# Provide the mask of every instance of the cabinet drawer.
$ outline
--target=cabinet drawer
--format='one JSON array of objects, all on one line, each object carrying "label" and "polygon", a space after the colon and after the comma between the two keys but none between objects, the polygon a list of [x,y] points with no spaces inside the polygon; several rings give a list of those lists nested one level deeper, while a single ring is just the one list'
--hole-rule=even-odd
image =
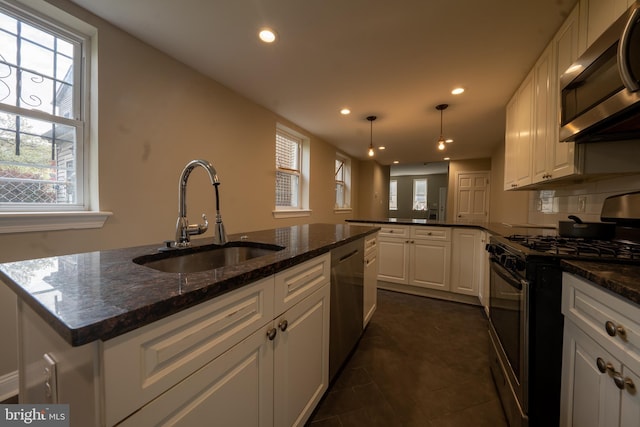
[{"label": "cabinet drawer", "polygon": [[331,254],[327,253],[281,272],[275,274],[275,316],[278,316],[295,304],[318,289],[324,284],[330,281]]},{"label": "cabinet drawer", "polygon": [[378,236],[383,237],[391,237],[408,238],[410,235],[410,227],[406,226],[396,225],[382,224],[380,225],[381,229]]},{"label": "cabinet drawer", "polygon": [[109,409],[105,415],[107,425],[113,425],[185,378],[272,320],[274,303],[274,276],[267,278],[181,312],[108,341],[104,342],[103,372],[105,395],[105,405]]},{"label": "cabinet drawer", "polygon": [[563,292],[562,311],[565,316],[634,370],[640,369],[640,324],[635,319],[640,319],[640,308],[622,298],[610,293],[583,279],[567,273],[563,273]]},{"label": "cabinet drawer", "polygon": [[364,241],[364,251],[365,257],[373,253],[377,252],[377,234],[378,233],[367,236]]},{"label": "cabinet drawer", "polygon": [[451,241],[451,228],[447,227],[428,227],[418,226],[411,228],[411,237],[425,239],[443,241]]}]

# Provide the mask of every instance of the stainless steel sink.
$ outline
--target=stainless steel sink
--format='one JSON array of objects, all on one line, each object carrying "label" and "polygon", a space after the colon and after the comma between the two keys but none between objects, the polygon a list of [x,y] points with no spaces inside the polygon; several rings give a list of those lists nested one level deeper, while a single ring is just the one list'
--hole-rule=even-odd
[{"label": "stainless steel sink", "polygon": [[253,242],[240,241],[238,242],[229,242],[223,246],[215,245],[208,245],[175,250],[134,258],[133,262],[159,271],[171,273],[191,273],[211,270],[222,267],[232,266],[282,250],[283,246]]}]

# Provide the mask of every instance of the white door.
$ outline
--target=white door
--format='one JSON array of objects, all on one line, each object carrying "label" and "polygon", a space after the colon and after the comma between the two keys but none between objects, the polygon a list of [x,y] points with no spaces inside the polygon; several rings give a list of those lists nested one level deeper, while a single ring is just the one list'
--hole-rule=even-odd
[{"label": "white door", "polygon": [[489,185],[489,172],[458,172],[456,182],[457,186],[456,191],[456,210],[455,215],[456,221],[488,221]]}]

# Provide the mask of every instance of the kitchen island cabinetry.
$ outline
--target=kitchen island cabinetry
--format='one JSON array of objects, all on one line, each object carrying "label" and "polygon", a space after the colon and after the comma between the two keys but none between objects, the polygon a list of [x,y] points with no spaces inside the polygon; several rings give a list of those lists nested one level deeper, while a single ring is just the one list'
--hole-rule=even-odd
[{"label": "kitchen island cabinetry", "polygon": [[381,280],[394,283],[405,284],[409,284],[409,260],[410,238],[410,227],[406,226],[380,224],[381,229],[379,233],[378,244],[378,280]]},{"label": "kitchen island cabinetry", "polygon": [[[28,402],[71,403],[72,426],[112,425],[206,425],[214,421],[223,425],[269,426],[303,425],[328,387],[329,331],[330,254],[327,253],[168,317],[106,341],[96,341],[77,347],[70,346],[56,334],[25,304],[19,303],[19,326],[21,333],[21,401]],[[49,354],[57,365],[55,394],[47,395],[43,393],[42,354]]]},{"label": "kitchen island cabinetry", "polygon": [[563,288],[562,311],[565,317],[563,349],[562,399],[560,426],[600,427],[617,426],[626,427],[637,426],[640,419],[640,394],[637,389],[640,385],[640,323],[640,307],[585,280],[569,273],[563,273]]},{"label": "kitchen island cabinetry", "polygon": [[412,227],[410,231],[411,235],[410,244],[409,273],[409,283],[410,285],[428,289],[434,289],[444,291],[450,291],[451,247],[451,228],[443,227]]}]

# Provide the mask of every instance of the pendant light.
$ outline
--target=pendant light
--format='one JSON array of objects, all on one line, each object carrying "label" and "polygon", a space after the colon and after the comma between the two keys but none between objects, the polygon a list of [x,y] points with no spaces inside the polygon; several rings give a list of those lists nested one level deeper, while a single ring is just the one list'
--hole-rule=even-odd
[{"label": "pendant light", "polygon": [[448,106],[448,104],[440,104],[435,107],[435,108],[440,111],[441,115],[440,126],[440,136],[438,142],[438,149],[440,150],[444,150],[445,148],[445,142],[446,142],[443,136],[443,112]]},{"label": "pendant light", "polygon": [[371,157],[373,157],[375,153],[374,150],[372,142],[372,129],[373,121],[377,119],[377,117],[375,116],[369,116],[368,115],[367,120],[370,121],[370,144],[368,152],[368,156]]}]

